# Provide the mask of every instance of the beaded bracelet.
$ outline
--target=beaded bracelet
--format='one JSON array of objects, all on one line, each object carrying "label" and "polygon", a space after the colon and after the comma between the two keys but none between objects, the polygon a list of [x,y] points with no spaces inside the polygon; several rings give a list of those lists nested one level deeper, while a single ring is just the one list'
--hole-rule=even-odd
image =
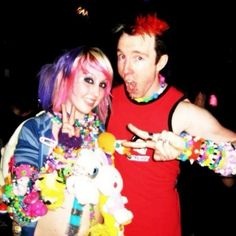
[{"label": "beaded bracelet", "polygon": [[34,189],[33,184],[38,177],[38,170],[30,165],[25,164],[21,164],[21,165],[13,167],[12,183],[6,184],[3,188],[3,194],[2,199],[8,206],[7,210],[11,218],[20,226],[24,226],[29,224],[29,223],[37,221],[40,217],[45,215],[47,212],[47,207],[40,198],[40,195],[38,191]]},{"label": "beaded bracelet", "polygon": [[220,174],[223,176],[236,175],[236,151],[234,146],[229,142],[222,144],[224,150],[224,154],[222,163],[216,168],[215,172]]},{"label": "beaded bracelet", "polygon": [[75,136],[69,137],[69,134],[67,133],[63,133],[60,129],[59,134],[59,141],[60,145],[63,145],[67,147],[68,148],[77,148],[81,147],[83,141],[81,136],[77,137]]},{"label": "beaded bracelet", "polygon": [[183,131],[180,136],[184,139],[185,143],[185,148],[183,152],[176,159],[183,161],[189,160],[191,164],[196,161],[200,166],[207,167],[212,170],[222,175],[223,176],[227,176],[236,174],[236,151],[234,147],[230,142],[225,142],[218,144],[212,141],[197,137],[194,137]]}]

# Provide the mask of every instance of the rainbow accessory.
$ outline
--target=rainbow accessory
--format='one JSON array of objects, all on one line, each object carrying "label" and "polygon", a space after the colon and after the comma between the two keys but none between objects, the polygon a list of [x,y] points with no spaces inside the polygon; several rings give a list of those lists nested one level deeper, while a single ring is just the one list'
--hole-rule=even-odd
[{"label": "rainbow accessory", "polygon": [[159,95],[156,91],[154,94],[148,97],[139,98],[135,98],[134,100],[139,103],[143,102],[146,103],[153,100],[157,99]]},{"label": "rainbow accessory", "polygon": [[[75,127],[80,128],[80,135],[79,139],[72,142],[73,145],[66,146],[76,137],[72,137],[64,136],[61,139],[59,134],[59,144],[55,147],[53,149],[52,153],[47,157],[43,167],[41,167],[40,171],[29,165],[23,164],[16,167],[13,164],[12,171],[13,174],[11,182],[4,187],[3,200],[8,206],[8,211],[11,217],[18,222],[19,226],[24,226],[30,223],[38,220],[38,218],[46,214],[48,210],[57,208],[62,205],[64,197],[64,191],[67,178],[75,173],[76,168],[75,163],[78,158],[78,154],[81,148],[93,149],[97,148],[97,144],[96,144],[98,136],[104,129],[104,125],[99,121],[98,116],[94,113],[86,115],[83,120],[76,120]],[[52,122],[58,124],[62,124],[61,115],[57,114],[52,116]],[[56,185],[51,188],[43,183],[49,178],[52,184],[52,176]],[[44,199],[46,203],[49,199],[54,199],[57,195],[57,201],[51,202],[49,206],[43,202]],[[54,192],[50,191],[51,189],[55,190]]]},{"label": "rainbow accessory", "polygon": [[212,141],[203,139],[203,138],[194,137],[183,131],[181,134],[185,142],[185,148],[183,152],[176,159],[183,161],[190,160],[190,163],[197,162],[200,166],[207,167],[212,170],[224,176],[235,175],[236,173],[236,151],[234,147],[230,142],[226,142],[218,144]]},{"label": "rainbow accessory", "polygon": [[[48,210],[53,210],[59,207],[63,204],[65,190],[75,195],[68,225],[67,233],[69,236],[76,235],[79,231],[81,224],[81,215],[85,204],[89,204],[90,229],[89,231],[91,236],[107,236],[111,235],[118,236],[124,235],[124,226],[130,223],[133,217],[132,212],[125,208],[126,198],[119,193],[122,187],[122,179],[119,175],[119,172],[114,168],[113,155],[116,149],[116,139],[112,134],[105,132],[98,135],[98,138],[91,139],[91,145],[87,142],[82,142],[79,148],[76,144],[73,148],[61,143],[66,140],[59,140],[59,144],[52,149],[52,153],[47,157],[43,167],[38,172],[28,165],[13,166],[13,180],[10,185],[6,187],[4,195],[6,196],[5,202],[12,200],[9,210],[20,226],[25,226],[32,222],[36,221],[42,216],[46,214]],[[97,204],[105,221],[102,224],[98,223],[95,214],[94,204]],[[83,191],[88,189],[92,190],[95,186],[95,190],[87,193],[95,194],[93,198],[84,201],[81,198]],[[26,179],[26,185],[23,181],[23,189],[19,188],[17,194],[15,190],[15,185],[19,184],[22,178]],[[82,136],[88,139],[97,135],[97,128],[94,134]],[[96,160],[94,165],[91,170],[90,164],[93,163],[89,158]],[[87,185],[78,185],[81,179]],[[33,205],[37,203],[35,208],[31,209],[29,204]],[[59,119],[55,120],[61,124]],[[85,148],[80,149],[84,144]],[[96,152],[96,156],[91,155]],[[86,178],[90,178],[87,183]]]},{"label": "rainbow accessory", "polygon": [[[104,125],[99,119],[97,115],[95,113],[91,113],[86,115],[83,119],[76,119],[74,125],[76,127],[79,129],[80,136],[77,138],[75,137],[69,138],[67,134],[60,133],[59,136],[62,135],[62,136],[58,138],[60,139],[60,143],[68,147],[76,147],[78,142],[80,148],[93,148],[95,147],[95,143],[98,137],[99,133],[103,132],[105,130]],[[62,121],[61,114],[57,113],[52,117],[52,121],[58,124],[62,124]]]},{"label": "rainbow accessory", "polygon": [[38,172],[33,166],[23,164],[12,169],[15,174],[11,183],[4,186],[3,200],[8,206],[8,211],[10,216],[14,218],[15,222],[16,220],[21,227],[28,224],[31,222],[37,221],[39,217],[44,216],[47,212],[47,208],[40,198],[40,193],[33,188],[33,184],[38,177]]}]

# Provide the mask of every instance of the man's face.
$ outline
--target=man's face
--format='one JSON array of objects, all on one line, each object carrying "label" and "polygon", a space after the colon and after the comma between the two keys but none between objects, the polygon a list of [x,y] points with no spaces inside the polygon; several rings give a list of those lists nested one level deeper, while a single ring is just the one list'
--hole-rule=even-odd
[{"label": "man's face", "polygon": [[155,37],[151,35],[129,35],[125,33],[120,37],[118,42],[117,49],[117,62],[118,70],[119,74],[125,82],[127,91],[131,98],[138,98],[151,96],[158,88],[159,83],[157,77],[158,70],[157,72],[155,61],[156,61],[155,42]]}]

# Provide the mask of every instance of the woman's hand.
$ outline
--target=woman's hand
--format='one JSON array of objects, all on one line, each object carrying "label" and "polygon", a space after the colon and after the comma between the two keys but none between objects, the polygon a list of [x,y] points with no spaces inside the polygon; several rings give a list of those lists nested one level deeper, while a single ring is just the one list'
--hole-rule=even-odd
[{"label": "woman's hand", "polygon": [[72,106],[71,111],[72,112],[68,115],[66,108],[64,104],[62,104],[62,130],[61,128],[62,133],[66,133],[70,137],[76,136],[77,137],[79,136],[78,127],[77,129],[74,125],[76,119],[75,118],[75,114],[76,110],[74,106]]},{"label": "woman's hand", "polygon": [[82,143],[82,139],[80,135],[80,129],[79,127],[75,127],[75,120],[76,122],[75,113],[76,111],[74,106],[72,107],[71,112],[68,116],[65,105],[63,103],[62,108],[62,125],[61,129],[59,133],[58,139],[60,144],[64,145],[70,148],[78,148],[80,147]]}]

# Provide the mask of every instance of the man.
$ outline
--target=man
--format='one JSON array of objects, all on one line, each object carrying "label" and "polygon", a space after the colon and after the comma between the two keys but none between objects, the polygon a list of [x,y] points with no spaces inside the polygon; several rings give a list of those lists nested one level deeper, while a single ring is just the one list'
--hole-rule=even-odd
[{"label": "man", "polygon": [[[160,133],[164,130],[172,131],[176,134],[180,134],[184,131],[194,136],[198,136],[212,140],[218,143],[236,140],[236,134],[220,125],[218,121],[206,110],[195,105],[189,102],[180,91],[171,86],[167,85],[164,78],[160,73],[167,63],[168,59],[167,51],[163,39],[163,35],[168,29],[168,24],[164,21],[157,18],[154,14],[137,16],[134,23],[118,25],[116,32],[118,34],[117,51],[117,60],[118,72],[125,83],[114,88],[112,93],[113,97],[111,114],[108,124],[108,131],[114,134],[117,139],[137,141],[133,147],[141,147],[143,148],[133,150],[125,156],[116,155],[115,160],[115,164],[123,176],[124,182],[124,189],[123,193],[128,197],[128,202],[127,207],[135,214],[132,223],[128,225],[125,230],[125,236],[147,235],[150,236],[181,236],[179,201],[179,197],[176,188],[176,183],[179,172],[179,164],[177,160],[173,160],[164,162],[154,160],[172,159],[169,157],[177,155],[171,144],[163,139],[155,138],[156,144],[152,141],[144,142],[137,138],[133,133],[140,134],[141,138],[148,140],[149,138],[148,132],[153,133]],[[140,131],[133,126],[126,127],[130,123],[141,129]],[[165,132],[164,136],[168,137],[169,132]]]}]

